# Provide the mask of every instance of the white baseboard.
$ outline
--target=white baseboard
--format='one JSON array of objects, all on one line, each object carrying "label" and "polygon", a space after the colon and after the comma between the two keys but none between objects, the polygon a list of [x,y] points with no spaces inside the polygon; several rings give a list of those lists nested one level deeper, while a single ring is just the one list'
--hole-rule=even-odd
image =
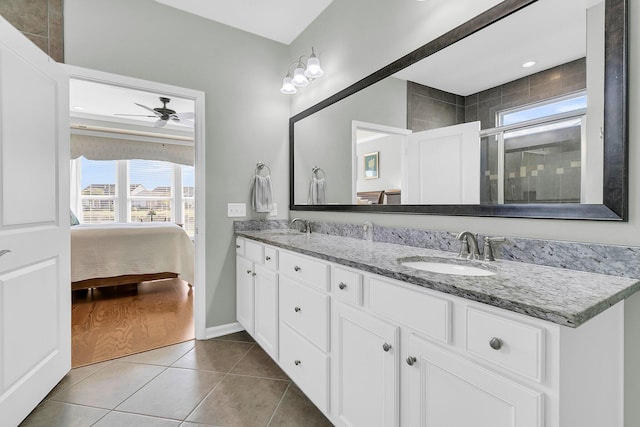
[{"label": "white baseboard", "polygon": [[245,330],[245,329],[239,322],[236,322],[223,325],[206,328],[205,335],[205,339],[209,339]]}]

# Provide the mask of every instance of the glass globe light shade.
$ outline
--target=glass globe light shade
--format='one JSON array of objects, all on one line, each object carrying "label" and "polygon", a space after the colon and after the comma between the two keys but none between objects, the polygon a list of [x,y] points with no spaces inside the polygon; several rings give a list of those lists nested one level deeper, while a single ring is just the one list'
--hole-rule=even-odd
[{"label": "glass globe light shade", "polygon": [[306,77],[315,79],[323,76],[324,73],[320,65],[320,61],[316,56],[312,54],[312,56],[308,59],[306,71],[304,73]]},{"label": "glass globe light shade", "polygon": [[280,90],[281,93],[286,94],[295,94],[297,91],[296,87],[292,84],[292,77],[288,74],[283,80],[283,84]]},{"label": "glass globe light shade", "polygon": [[304,87],[308,85],[309,81],[307,77],[306,77],[304,73],[304,69],[301,67],[299,67],[295,69],[294,74],[292,81],[293,85],[299,87]]}]

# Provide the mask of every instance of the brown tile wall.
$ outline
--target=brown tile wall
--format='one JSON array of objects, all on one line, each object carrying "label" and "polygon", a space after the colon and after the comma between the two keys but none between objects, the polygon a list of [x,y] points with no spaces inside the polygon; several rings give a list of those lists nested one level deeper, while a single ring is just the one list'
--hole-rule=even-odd
[{"label": "brown tile wall", "polygon": [[35,44],[57,62],[64,62],[63,29],[63,0],[0,0],[0,15],[20,31]]},{"label": "brown tile wall", "polygon": [[586,89],[586,62],[585,57],[577,60],[465,97],[418,84],[413,82],[407,82],[407,127],[415,132],[446,126],[480,120],[482,130],[495,127],[495,116],[497,111],[524,105],[581,90]]}]

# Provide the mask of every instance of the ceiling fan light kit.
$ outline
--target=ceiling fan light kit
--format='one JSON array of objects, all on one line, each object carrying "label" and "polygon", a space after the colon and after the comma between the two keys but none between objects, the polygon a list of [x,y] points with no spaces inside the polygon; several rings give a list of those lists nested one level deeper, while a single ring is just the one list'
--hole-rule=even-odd
[{"label": "ceiling fan light kit", "polygon": [[171,120],[180,124],[184,120],[193,120],[195,116],[193,112],[188,112],[178,113],[174,110],[167,108],[167,104],[172,100],[170,98],[161,96],[159,99],[162,103],[162,107],[152,108],[139,103],[133,103],[136,105],[154,114],[152,115],[122,114],[114,114],[120,116],[128,116],[149,117],[158,119],[153,125],[153,127],[161,127],[167,124]]},{"label": "ceiling fan light kit", "polygon": [[[297,93],[297,88],[308,86],[311,81],[323,76],[324,72],[321,68],[320,61],[316,55],[313,46],[311,56],[304,55],[290,65],[284,78],[280,92],[284,94],[293,94]],[[292,77],[291,69],[294,65],[295,67]],[[306,57],[306,63],[303,61]]]}]

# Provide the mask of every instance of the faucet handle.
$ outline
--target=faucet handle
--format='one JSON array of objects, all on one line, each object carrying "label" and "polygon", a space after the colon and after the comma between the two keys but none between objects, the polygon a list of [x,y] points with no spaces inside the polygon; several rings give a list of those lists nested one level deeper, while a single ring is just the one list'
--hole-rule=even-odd
[{"label": "faucet handle", "polygon": [[484,242],[483,257],[484,261],[495,261],[494,253],[492,245],[492,242],[502,242],[506,240],[505,237],[494,237],[484,236]]}]

